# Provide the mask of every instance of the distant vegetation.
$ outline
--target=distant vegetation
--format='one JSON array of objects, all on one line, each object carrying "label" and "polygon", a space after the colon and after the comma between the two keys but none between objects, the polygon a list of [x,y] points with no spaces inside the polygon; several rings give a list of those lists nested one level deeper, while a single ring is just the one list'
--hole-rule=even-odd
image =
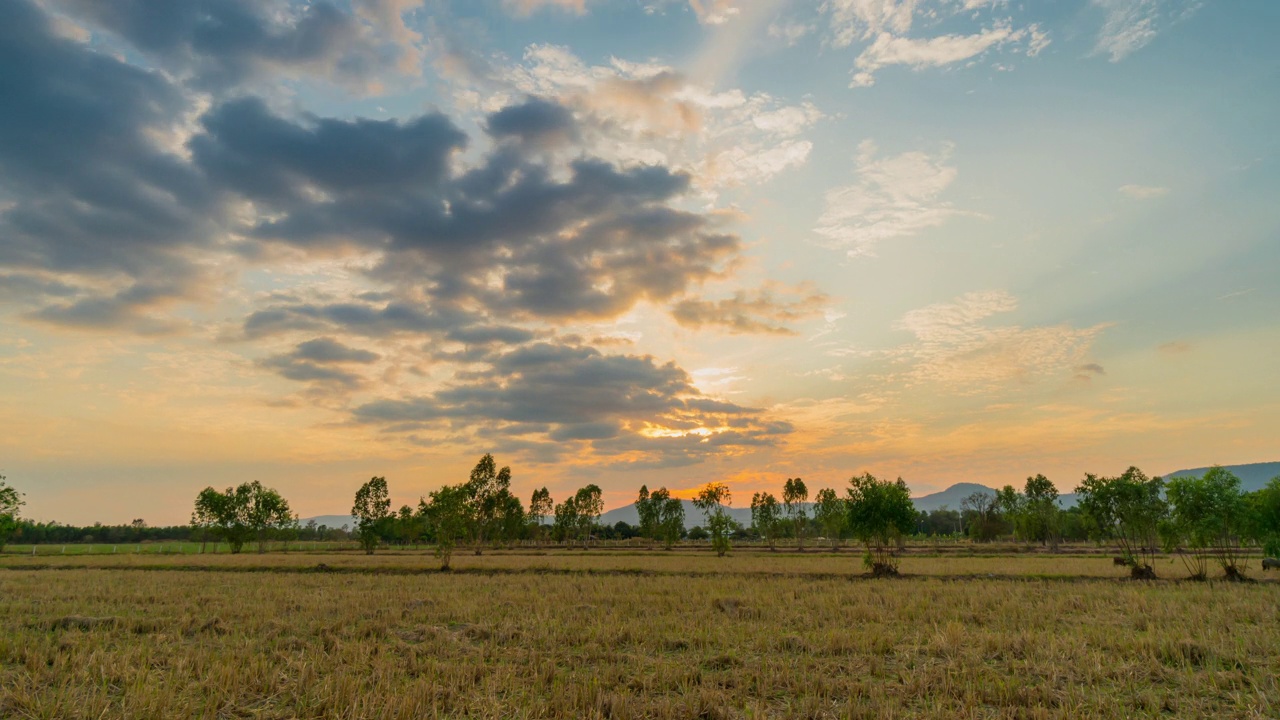
[{"label": "distant vegetation", "polygon": [[233,555],[252,543],[259,552],[294,541],[355,540],[369,555],[384,547],[433,547],[442,569],[449,569],[454,550],[462,546],[478,556],[487,548],[543,545],[549,541],[586,550],[604,541],[642,538],[649,547],[673,548],[680,540],[707,541],[718,556],[729,554],[735,542],[760,543],[775,551],[784,542],[803,552],[807,539],[817,538],[834,552],[848,539],[862,545],[865,568],[875,575],[896,575],[898,553],[909,539],[950,539],[982,544],[1000,541],[1037,545],[1051,554],[1065,541],[1111,544],[1135,579],[1156,578],[1154,558],[1160,551],[1180,558],[1190,578],[1206,579],[1216,572],[1228,579],[1243,578],[1249,554],[1280,555],[1280,476],[1256,492],[1243,492],[1239,478],[1222,467],[1209,468],[1201,475],[1151,479],[1135,467],[1114,478],[1088,474],[1075,490],[1076,506],[1063,510],[1054,484],[1043,475],[1029,477],[1021,490],[1009,485],[995,493],[976,491],[962,499],[959,509],[915,510],[906,482],[882,480],[869,474],[853,477],[845,489],[821,488],[809,504],[809,489],[801,478],[786,478],[779,501],[771,492],[756,492],[751,499],[751,526],[744,527],[726,512],[733,499],[728,485],[712,482],[698,491],[694,503],[703,516],[703,524],[685,531],[684,504],[666,489],[641,488],[636,499],[639,524],[601,525],[602,489],[591,483],[556,504],[546,488],[535,490],[527,508],[511,491],[512,470],[485,454],[464,483],[444,486],[421,499],[417,507],[406,505],[392,512],[387,479],[376,476],[358,488],[353,501],[354,528],[300,525],[285,497],[256,481],[220,491],[210,487],[198,493],[189,526],[150,527],[140,519],[123,526],[76,527],[22,520],[23,495],[0,478],[0,551],[6,543],[134,543],[171,540],[201,543],[201,552],[209,540],[226,544]]}]

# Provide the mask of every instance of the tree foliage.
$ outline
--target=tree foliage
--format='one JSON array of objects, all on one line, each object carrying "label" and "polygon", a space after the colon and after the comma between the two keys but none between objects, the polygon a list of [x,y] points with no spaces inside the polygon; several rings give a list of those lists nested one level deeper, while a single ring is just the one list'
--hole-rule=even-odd
[{"label": "tree foliage", "polygon": [[540,541],[545,530],[544,523],[547,518],[551,516],[554,508],[551,496],[547,488],[543,488],[533,491],[528,511],[528,520],[532,527],[535,541]]},{"label": "tree foliage", "polygon": [[650,493],[650,501],[657,512],[657,537],[661,539],[666,549],[670,550],[675,543],[680,539],[684,532],[685,512],[684,504],[680,499],[671,497],[667,488],[663,487]]},{"label": "tree foliage", "polygon": [[578,537],[582,540],[584,549],[589,549],[593,527],[598,524],[603,508],[602,489],[594,484],[590,484],[575,492],[573,506],[576,512],[576,524]]},{"label": "tree foliage", "polygon": [[1076,489],[1080,510],[1088,519],[1094,534],[1098,539],[1115,541],[1123,558],[1133,569],[1135,577],[1154,578],[1154,556],[1158,547],[1158,529],[1167,512],[1167,504],[1163,498],[1164,483],[1160,477],[1149,478],[1136,467],[1131,467],[1118,477],[1104,477],[1088,474]]},{"label": "tree foliage", "polygon": [[292,513],[286,500],[275,490],[264,486],[258,480],[218,491],[210,486],[201,491],[196,498],[192,515],[192,525],[211,532],[227,542],[233,553],[239,553],[247,541],[257,539],[260,552],[264,551],[266,543],[274,534],[297,528],[297,519]]},{"label": "tree foliage", "polygon": [[1205,579],[1210,562],[1217,562],[1228,579],[1241,579],[1247,564],[1242,545],[1248,534],[1251,521],[1249,504],[1241,492],[1241,480],[1221,466],[1213,466],[1202,477],[1178,477],[1167,480],[1166,493],[1171,509],[1168,520],[1160,527],[1167,551],[1185,550],[1179,554],[1193,579]]},{"label": "tree foliage", "polygon": [[781,516],[780,506],[777,500],[771,493],[763,492],[758,492],[753,495],[751,503],[752,523],[755,530],[768,545],[771,550],[776,550],[777,533]]},{"label": "tree foliage", "polygon": [[846,530],[848,521],[848,513],[845,501],[838,496],[835,490],[828,488],[824,488],[817,493],[814,508],[814,521],[822,530],[833,550],[838,550],[841,538]]},{"label": "tree foliage", "polygon": [[782,497],[783,507],[797,541],[797,551],[803,551],[806,528],[808,518],[804,504],[808,501],[809,495],[808,489],[802,479],[798,477],[785,479]]},{"label": "tree foliage", "polygon": [[356,534],[362,547],[368,555],[373,553],[386,532],[388,521],[391,517],[388,487],[385,478],[375,476],[361,486],[356,493],[351,513],[357,520]]},{"label": "tree foliage", "polygon": [[719,556],[723,557],[731,547],[730,536],[737,525],[724,509],[731,504],[732,498],[728,486],[719,482],[712,482],[703,487],[698,493],[693,502],[704,514],[706,521],[706,528],[713,548]]},{"label": "tree foliage", "polygon": [[440,570],[449,570],[453,552],[458,543],[469,535],[472,523],[471,512],[472,497],[469,488],[464,484],[443,487],[429,494],[427,499],[420,501],[419,512],[426,519],[435,541],[436,555],[440,562]]},{"label": "tree foliage", "polygon": [[853,535],[867,547],[865,562],[874,575],[897,575],[898,565],[894,552],[899,538],[912,531],[917,515],[906,483],[900,478],[896,481],[880,480],[868,473],[851,478],[847,501],[848,525]]},{"label": "tree foliage", "polygon": [[5,476],[0,475],[0,552],[2,552],[7,542],[18,529],[20,516],[19,515],[20,510],[25,504],[22,493],[12,487],[7,485]]}]

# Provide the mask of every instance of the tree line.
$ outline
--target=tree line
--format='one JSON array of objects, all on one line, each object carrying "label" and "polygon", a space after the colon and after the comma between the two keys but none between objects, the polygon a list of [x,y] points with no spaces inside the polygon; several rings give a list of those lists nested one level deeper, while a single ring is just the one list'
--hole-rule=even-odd
[{"label": "tree line", "polygon": [[719,556],[727,554],[735,540],[756,540],[776,551],[779,539],[794,539],[796,550],[803,552],[807,541],[823,541],[836,551],[846,539],[862,545],[866,567],[875,575],[896,575],[898,553],[908,536],[962,537],[981,544],[1001,539],[1040,544],[1055,552],[1063,540],[1091,540],[1114,545],[1135,578],[1155,578],[1154,556],[1161,551],[1179,556],[1191,578],[1204,579],[1215,565],[1226,578],[1242,578],[1249,549],[1259,546],[1268,557],[1280,556],[1280,477],[1257,492],[1243,493],[1239,477],[1218,466],[1198,477],[1152,478],[1133,467],[1115,478],[1088,474],[1076,488],[1078,506],[1063,510],[1055,485],[1041,474],[1028,478],[1021,491],[1009,485],[993,493],[976,492],[962,499],[960,510],[915,511],[906,482],[879,479],[868,473],[850,479],[842,494],[824,487],[812,497],[802,478],[786,478],[779,497],[760,491],[751,496],[751,526],[743,527],[728,514],[733,495],[725,483],[711,482],[697,491],[692,503],[703,514],[703,524],[685,532],[685,505],[665,487],[652,491],[642,485],[635,502],[639,524],[602,526],[602,488],[590,483],[556,504],[545,486],[534,491],[527,507],[511,491],[511,470],[486,453],[463,483],[444,486],[421,498],[416,508],[406,505],[393,512],[385,477],[373,477],[356,491],[352,509],[354,529],[301,525],[286,500],[275,490],[255,481],[219,490],[209,487],[198,493],[189,525],[153,529],[140,519],[128,525],[76,527],[20,519],[23,496],[0,476],[0,551],[13,536],[29,542],[129,542],[175,540],[226,542],[234,554],[253,544],[262,553],[270,541],[356,539],[367,554],[384,545],[432,545],[443,569],[448,569],[454,550],[463,545],[479,555],[486,548],[552,541],[586,549],[600,539],[637,537],[670,550],[681,539],[707,540]]}]

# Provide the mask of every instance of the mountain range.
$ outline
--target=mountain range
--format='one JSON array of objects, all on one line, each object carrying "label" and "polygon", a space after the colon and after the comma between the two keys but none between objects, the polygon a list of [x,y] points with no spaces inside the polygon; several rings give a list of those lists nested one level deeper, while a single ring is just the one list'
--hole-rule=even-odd
[{"label": "mountain range", "polygon": [[[957,483],[941,491],[913,498],[913,503],[918,511],[931,512],[945,507],[956,510],[960,509],[962,500],[976,492],[995,493],[996,489],[976,483]],[[1272,478],[1280,477],[1280,462],[1269,462],[1227,466],[1223,466],[1241,479],[1243,491],[1250,492],[1263,488]],[[613,525],[620,521],[633,525],[639,525],[638,511],[633,503],[604,513],[599,521],[606,525]],[[335,528],[345,525],[350,529],[355,528],[355,518],[349,515],[326,515],[301,519],[302,525],[313,519],[317,524]],[[689,500],[682,500],[685,509],[686,529],[701,525],[704,521],[703,513]],[[743,526],[751,526],[751,511],[749,507],[728,507],[728,514]],[[1164,475],[1165,479],[1202,475],[1209,467],[1180,470]],[[1061,507],[1072,508],[1078,502],[1075,493],[1066,493],[1059,496]],[[811,515],[812,503],[805,504],[807,514]]]}]

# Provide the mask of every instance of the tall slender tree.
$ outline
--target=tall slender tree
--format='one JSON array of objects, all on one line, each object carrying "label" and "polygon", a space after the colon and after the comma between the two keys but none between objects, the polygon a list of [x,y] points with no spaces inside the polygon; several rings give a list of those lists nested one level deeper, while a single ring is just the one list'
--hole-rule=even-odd
[{"label": "tall slender tree", "polygon": [[0,476],[0,552],[2,552],[6,544],[16,531],[18,527],[20,510],[25,504],[22,493],[5,483],[5,476]]},{"label": "tall slender tree", "polygon": [[758,492],[753,495],[751,503],[752,519],[753,526],[762,539],[767,543],[771,551],[776,551],[776,539],[780,515],[778,500],[771,493],[763,492]]},{"label": "tall slender tree", "polygon": [[693,502],[703,512],[713,548],[719,556],[723,557],[731,547],[730,536],[736,524],[724,509],[732,502],[730,490],[724,483],[712,482],[703,487],[698,493]]},{"label": "tall slender tree", "polygon": [[785,513],[791,524],[797,541],[797,551],[803,552],[807,520],[805,504],[808,500],[809,494],[807,487],[801,478],[788,478],[784,484],[782,500]]}]

